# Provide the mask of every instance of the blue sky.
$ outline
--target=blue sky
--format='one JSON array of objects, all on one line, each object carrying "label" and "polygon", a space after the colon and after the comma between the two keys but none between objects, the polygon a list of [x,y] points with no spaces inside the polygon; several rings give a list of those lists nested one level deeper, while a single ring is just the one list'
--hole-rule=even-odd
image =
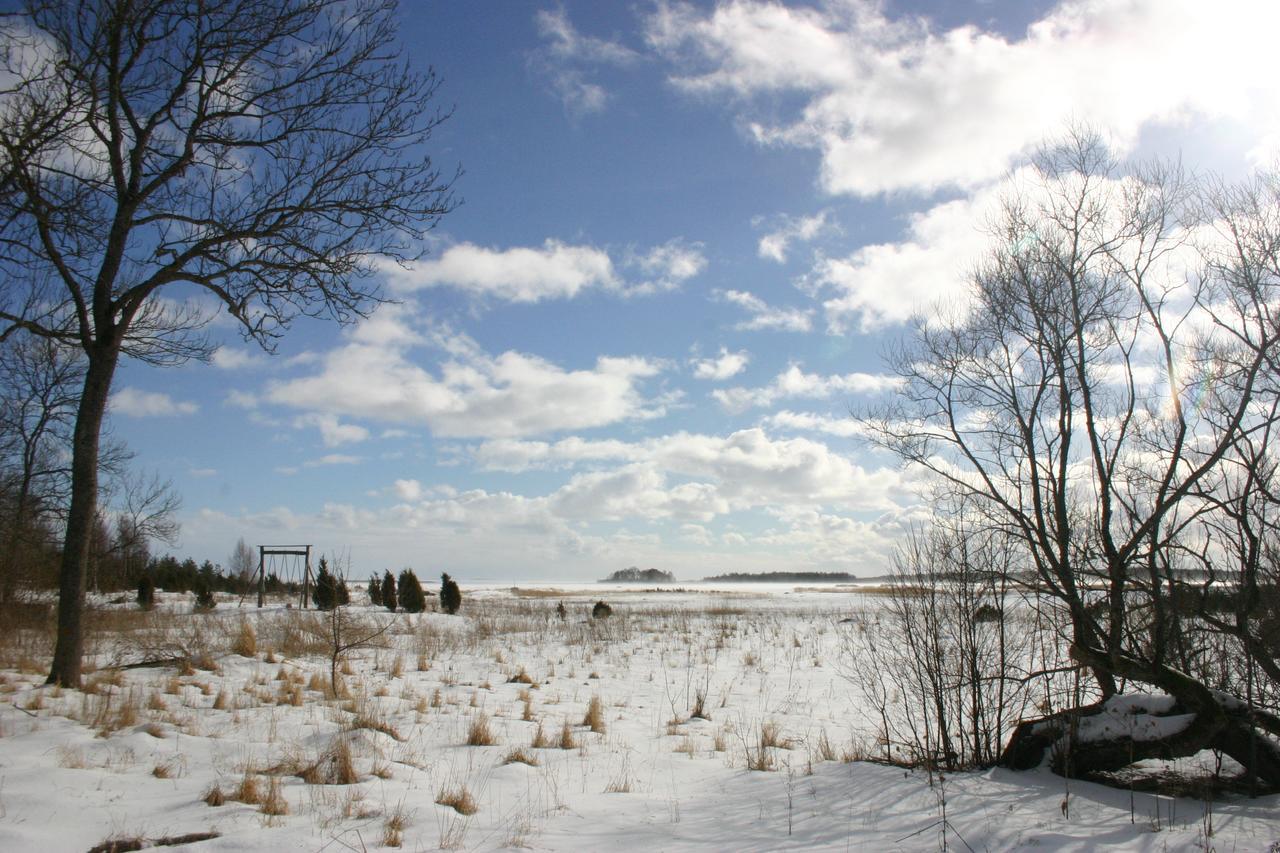
[{"label": "blue sky", "polygon": [[355,326],[299,322],[271,357],[243,343],[226,320],[212,326],[223,346],[212,362],[162,370],[126,363],[115,382],[111,428],[138,453],[137,465],[171,479],[183,499],[180,554],[225,563],[234,544],[307,543],[348,560],[354,577],[412,565],[422,577],[448,570],[460,579],[593,579],[629,565],[664,568],[687,580],[726,571],[809,570],[879,574],[907,525],[926,517],[915,475],[859,442],[851,413],[894,391],[879,359],[913,312],[962,298],[963,269],[983,252],[981,221],[1033,146],[1077,120],[1104,129],[1124,156],[1173,156],[1233,178],[1280,152],[1280,99],[1267,64],[1277,20],[1268,3],[1161,0],[1118,2],[829,2],[807,3],[407,2],[402,12],[405,53],[441,75],[440,103],[457,107],[430,150],[446,171],[461,163],[460,205],[431,236],[428,256],[408,270],[388,267],[382,277],[392,303]]}]

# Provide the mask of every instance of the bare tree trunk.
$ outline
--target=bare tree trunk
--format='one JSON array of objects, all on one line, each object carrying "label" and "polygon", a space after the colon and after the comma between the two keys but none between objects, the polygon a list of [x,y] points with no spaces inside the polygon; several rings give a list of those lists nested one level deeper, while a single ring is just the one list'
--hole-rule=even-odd
[{"label": "bare tree trunk", "polygon": [[52,664],[47,683],[71,687],[80,686],[83,645],[83,616],[86,572],[95,517],[98,489],[98,454],[101,429],[119,351],[111,350],[103,354],[95,353],[90,356],[74,431],[70,504],[60,570],[57,637]]}]

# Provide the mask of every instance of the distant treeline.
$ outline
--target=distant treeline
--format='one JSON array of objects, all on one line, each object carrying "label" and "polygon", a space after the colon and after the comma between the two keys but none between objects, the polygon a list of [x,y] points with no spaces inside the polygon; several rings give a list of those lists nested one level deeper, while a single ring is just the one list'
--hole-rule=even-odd
[{"label": "distant treeline", "polygon": [[704,578],[704,582],[754,582],[777,583],[819,583],[856,582],[860,580],[857,576],[848,573],[828,572],[766,572],[762,573],[730,573]]},{"label": "distant treeline", "polygon": [[651,583],[673,583],[676,579],[672,573],[652,568],[643,570],[635,566],[616,571],[600,582],[605,583],[621,582],[632,583],[638,582]]}]

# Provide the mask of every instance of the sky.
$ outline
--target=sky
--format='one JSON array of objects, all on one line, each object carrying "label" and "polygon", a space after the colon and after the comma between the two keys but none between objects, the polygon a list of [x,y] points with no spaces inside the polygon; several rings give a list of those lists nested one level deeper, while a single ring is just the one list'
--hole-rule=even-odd
[{"label": "sky", "polygon": [[182,498],[180,541],[154,550],[226,564],[238,537],[251,545],[310,544],[357,578],[412,566],[422,578],[447,570],[462,582],[591,580],[628,566],[663,568],[685,581],[730,571],[884,572],[905,530],[929,517],[919,475],[861,441],[855,416],[896,390],[882,357],[907,331],[912,314],[963,301],[964,273],[987,245],[982,226],[1014,172],[1037,146],[1077,123],[1099,128],[1123,157],[1166,157],[1232,179],[1278,162],[1280,102],[1270,58],[1280,14],[1271,2],[1178,0],[927,2],[429,2],[413,0],[401,10],[404,55],[442,78],[437,102],[454,113],[434,134],[429,153],[448,172],[460,165],[459,205],[429,236],[426,257],[405,269],[388,263],[379,275],[390,302],[356,325],[299,321],[271,356],[241,340],[229,319],[210,328],[221,345],[211,362],[162,369],[126,362],[114,382],[109,427],[137,453],[136,467],[168,477]]}]

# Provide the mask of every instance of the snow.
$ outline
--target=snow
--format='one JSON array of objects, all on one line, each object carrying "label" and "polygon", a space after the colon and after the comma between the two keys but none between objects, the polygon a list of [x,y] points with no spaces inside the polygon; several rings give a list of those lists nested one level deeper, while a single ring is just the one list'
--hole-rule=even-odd
[{"label": "snow", "polygon": [[1077,734],[1077,739],[1081,742],[1108,740],[1120,737],[1127,737],[1137,741],[1155,741],[1175,735],[1187,728],[1195,719],[1194,714],[1169,714],[1175,703],[1173,698],[1164,694],[1132,693],[1113,696],[1105,702],[1100,712],[1094,715],[1080,718]]},{"label": "snow", "polygon": [[[984,850],[1265,850],[1280,839],[1280,797],[1214,802],[1210,825],[1202,803],[1065,781],[1046,770],[928,774],[843,758],[874,753],[873,727],[839,672],[839,620],[877,608],[878,598],[847,589],[681,585],[683,592],[611,585],[471,586],[464,584],[461,614],[397,615],[383,647],[351,652],[344,684],[353,700],[330,701],[311,676],[328,677],[328,657],[300,649],[297,626],[318,617],[276,604],[262,611],[225,599],[213,614],[189,614],[186,597],[161,595],[161,612],[146,617],[122,605],[119,621],[214,651],[217,671],[167,667],[93,672],[96,694],[42,687],[43,672],[31,665],[0,670],[0,851],[83,851],[111,837],[149,838],[215,830],[221,837],[183,848],[198,851],[378,849],[388,839],[390,818],[402,816],[404,849],[665,850],[935,850],[940,848]],[[232,799],[212,807],[203,798],[215,786],[229,796],[248,772],[266,789],[273,769],[289,811],[276,816]],[[349,747],[360,781],[349,785],[310,785],[293,772],[342,742]],[[89,639],[99,662],[139,657],[132,634],[119,631]],[[1160,697],[1128,697],[1107,710],[1111,725],[1155,718],[1134,711],[1168,710]],[[479,809],[468,817],[435,802],[443,788],[467,787]],[[775,770],[747,770],[747,757],[771,725],[781,746],[765,747]],[[258,653],[246,658],[228,651],[243,618],[256,627]],[[466,746],[468,728],[483,713],[497,736],[493,746]],[[555,741],[568,722],[576,747],[530,747],[537,727]],[[604,702],[605,732],[590,732],[582,721],[592,696]],[[615,616],[599,624],[586,618],[593,602],[610,602]],[[537,758],[537,766],[503,761],[518,746]],[[370,620],[391,620],[386,612],[359,605],[350,609]],[[701,692],[708,720],[689,716]],[[570,613],[563,623],[553,612],[562,599]],[[510,681],[524,671],[536,685]]]}]

